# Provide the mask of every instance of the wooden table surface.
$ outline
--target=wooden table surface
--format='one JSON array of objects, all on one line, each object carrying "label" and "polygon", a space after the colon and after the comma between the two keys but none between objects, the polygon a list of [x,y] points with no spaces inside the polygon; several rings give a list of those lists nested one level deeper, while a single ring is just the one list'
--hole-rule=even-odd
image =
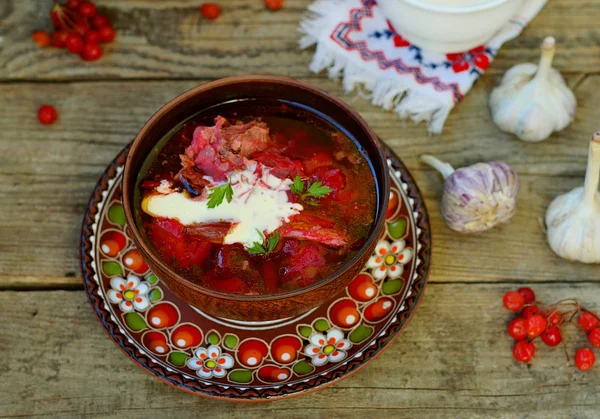
[{"label": "wooden table surface", "polygon": [[[559,348],[541,347],[531,365],[517,364],[512,358],[512,342],[505,330],[510,317],[500,304],[506,290],[528,284],[544,302],[572,296],[600,310],[600,267],[564,262],[549,250],[539,221],[552,198],[582,184],[590,134],[600,127],[600,2],[593,0],[552,0],[520,37],[504,46],[490,69],[451,114],[441,136],[429,136],[424,126],[403,122],[353,94],[345,94],[339,83],[307,71],[313,51],[299,51],[297,26],[309,0],[285,0],[285,8],[274,14],[264,9],[261,0],[220,0],[224,12],[218,22],[198,22],[199,0],[104,0],[96,2],[118,29],[117,41],[105,48],[104,56],[97,63],[86,63],[62,50],[37,48],[29,38],[33,30],[50,26],[47,17],[50,1],[1,0],[0,5],[0,251],[0,349],[0,417],[46,416],[63,417],[159,418],[178,417],[378,418],[383,417],[553,417],[596,418],[600,416],[600,365],[585,374],[578,371]],[[355,375],[331,387],[303,397],[269,403],[240,404],[198,398],[171,388],[135,367],[107,337],[93,315],[82,289],[78,257],[78,231],[88,197],[103,169],[158,108],[179,93],[211,79],[245,73],[267,73],[292,76],[318,85],[349,101],[405,162],[424,194],[433,228],[433,262],[428,289],[410,325],[385,353]],[[489,93],[503,72],[516,63],[538,60],[538,45],[546,35],[556,36],[558,47],[555,64],[574,90],[579,106],[574,124],[540,144],[525,144],[501,132],[491,122],[486,103]],[[513,165],[522,181],[517,214],[510,223],[478,236],[459,236],[445,227],[439,211],[440,177],[418,161],[419,154],[432,153],[458,166],[499,158]],[[37,108],[46,102],[56,105],[61,119],[50,127],[36,121]],[[566,335],[571,355],[586,339],[573,330]]]}]

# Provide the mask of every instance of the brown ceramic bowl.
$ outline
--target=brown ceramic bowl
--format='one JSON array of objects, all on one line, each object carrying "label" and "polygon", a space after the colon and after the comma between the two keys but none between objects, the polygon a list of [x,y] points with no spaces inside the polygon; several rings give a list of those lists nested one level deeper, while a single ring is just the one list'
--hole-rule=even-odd
[{"label": "brown ceramic bowl", "polygon": [[[288,78],[271,76],[241,76],[221,79],[201,85],[186,92],[172,100],[151,117],[134,140],[125,165],[123,184],[123,200],[126,217],[134,241],[143,258],[158,277],[178,296],[193,306],[209,314],[237,320],[262,321],[288,317],[300,314],[327,301],[345,287],[361,271],[374,249],[384,227],[390,181],[388,167],[378,139],[364,120],[344,102],[324,91],[308,84]],[[162,137],[182,121],[204,109],[224,102],[248,98],[288,100],[311,108],[333,119],[359,142],[371,164],[376,178],[377,196],[377,210],[370,237],[357,254],[335,273],[308,287],[277,295],[231,295],[207,289],[179,275],[159,257],[137,226],[135,214],[141,209],[134,207],[134,192],[138,182],[138,175],[144,162]]]}]

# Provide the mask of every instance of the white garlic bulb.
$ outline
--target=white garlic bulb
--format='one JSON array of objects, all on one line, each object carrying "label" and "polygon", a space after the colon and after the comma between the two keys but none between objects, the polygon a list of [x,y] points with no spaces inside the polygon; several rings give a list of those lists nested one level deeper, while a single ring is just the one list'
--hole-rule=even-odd
[{"label": "white garlic bulb", "polygon": [[447,225],[453,230],[463,233],[477,233],[485,231],[501,223],[507,222],[516,212],[519,179],[516,172],[507,164],[499,161],[476,164],[455,170],[450,164],[445,163],[430,155],[422,155],[421,160],[441,173],[445,180],[441,206],[441,210]]},{"label": "white garlic bulb", "polygon": [[562,130],[570,124],[574,118],[576,107],[576,100],[571,90],[567,87],[563,78],[559,72],[551,67],[555,49],[555,41],[553,37],[549,37],[543,40],[541,58],[538,66],[530,63],[520,64],[513,67],[506,72],[499,86],[492,91],[489,102],[493,121],[501,130],[514,134],[522,140],[528,142],[538,142],[547,139],[553,132]]},{"label": "white garlic bulb", "polygon": [[588,162],[584,185],[554,199],[548,208],[546,214],[547,238],[550,246],[555,253],[565,259],[587,263],[600,263],[600,194],[598,187],[600,180],[600,132],[596,132],[590,142]]}]

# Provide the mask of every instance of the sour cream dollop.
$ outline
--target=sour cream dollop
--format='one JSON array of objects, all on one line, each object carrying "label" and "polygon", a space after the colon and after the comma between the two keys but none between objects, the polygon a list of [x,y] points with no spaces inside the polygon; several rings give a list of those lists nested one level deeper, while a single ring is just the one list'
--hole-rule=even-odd
[{"label": "sour cream dollop", "polygon": [[[304,208],[301,204],[289,202],[287,192],[293,182],[289,179],[281,179],[271,174],[270,168],[259,163],[247,164],[246,169],[232,171],[228,175],[234,193],[230,203],[224,198],[222,203],[214,208],[207,208],[208,197],[206,192],[201,198],[194,198],[185,192],[172,192],[165,185],[161,185],[159,193],[145,196],[141,205],[143,211],[154,217],[161,217],[175,219],[185,225],[189,225],[205,223],[228,222],[233,224],[224,238],[224,244],[240,243],[246,246],[251,246],[255,242],[263,242],[259,231],[266,235],[272,233],[292,216],[301,212]],[[215,183],[212,187],[219,186],[225,183]],[[205,178],[212,182],[210,177]]]}]

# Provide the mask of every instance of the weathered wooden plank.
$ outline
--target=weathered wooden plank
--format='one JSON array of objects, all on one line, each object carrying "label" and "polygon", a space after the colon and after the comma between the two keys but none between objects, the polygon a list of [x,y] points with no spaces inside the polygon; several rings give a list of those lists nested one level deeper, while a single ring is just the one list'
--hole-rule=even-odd
[{"label": "weathered wooden plank", "polygon": [[[117,42],[107,47],[103,58],[96,63],[84,63],[78,57],[53,48],[41,50],[30,40],[30,33],[41,28],[50,29],[47,14],[49,2],[41,0],[27,1],[7,0],[0,4],[1,35],[4,39],[0,48],[0,79],[71,79],[158,78],[204,77],[211,78],[250,73],[266,73],[300,77],[309,77],[308,67],[313,51],[298,51],[298,24],[311,0],[286,0],[284,8],[275,13],[266,9],[261,1],[228,0],[219,2],[223,8],[223,15],[215,22],[199,21],[198,1],[172,0],[159,2],[144,0],[126,2],[105,0],[97,2],[101,12],[110,16],[118,31]],[[596,3],[588,0],[552,0],[517,40],[502,49],[490,72],[502,72],[514,64],[525,61],[538,61],[538,45],[545,36],[554,35],[560,43],[555,65],[564,72],[597,72],[600,67],[600,30],[597,24],[600,14],[600,9]]]},{"label": "weathered wooden plank", "polygon": [[[207,415],[216,418],[265,417],[291,418],[332,417],[355,417],[376,418],[386,414],[395,417],[487,418],[544,417],[594,418],[600,401],[600,373],[598,368],[582,374],[566,359],[561,347],[550,348],[537,344],[538,353],[531,365],[521,365],[511,359],[512,340],[504,332],[511,315],[501,307],[501,296],[507,289],[506,285],[431,284],[411,323],[400,337],[377,359],[351,377],[327,389],[299,398],[264,404],[237,404],[198,398],[169,387],[136,368],[109,340],[95,320],[83,292],[0,292],[2,367],[0,371],[0,411],[2,417],[28,416],[137,418],[142,417],[197,417]],[[539,298],[548,301],[571,296],[597,308],[600,302],[595,284],[575,285],[562,283],[535,287]],[[572,326],[565,335],[570,353],[586,342],[584,336]]]},{"label": "weathered wooden plank", "polygon": [[[488,94],[498,78],[486,76],[451,116],[442,136],[429,137],[422,125],[403,124],[393,115],[370,105],[367,100],[344,94],[338,83],[320,79],[310,79],[313,83],[343,97],[365,117],[375,130],[401,157],[408,166],[424,194],[431,218],[434,244],[433,282],[554,281],[600,280],[597,267],[568,263],[555,257],[547,246],[538,220],[553,197],[581,184],[586,163],[587,138],[598,127],[597,110],[600,105],[600,76],[569,79],[578,83],[577,96],[580,106],[576,122],[566,130],[539,144],[526,144],[498,131],[489,118],[486,102]],[[0,286],[5,288],[77,286],[79,282],[77,248],[80,221],[93,186],[106,166],[156,109],[176,95],[196,85],[202,81],[149,81],[121,83],[109,82],[48,84],[42,83],[0,85],[0,95],[10,106],[0,107],[0,208],[0,236],[12,239],[0,241]],[[511,163],[521,176],[522,185],[518,213],[509,224],[479,236],[463,236],[446,229],[439,211],[440,177],[417,160],[422,153],[435,154],[459,166],[487,160],[501,159]],[[36,108],[43,103],[54,103],[60,111],[60,120],[52,126],[43,126],[36,121]]]}]

